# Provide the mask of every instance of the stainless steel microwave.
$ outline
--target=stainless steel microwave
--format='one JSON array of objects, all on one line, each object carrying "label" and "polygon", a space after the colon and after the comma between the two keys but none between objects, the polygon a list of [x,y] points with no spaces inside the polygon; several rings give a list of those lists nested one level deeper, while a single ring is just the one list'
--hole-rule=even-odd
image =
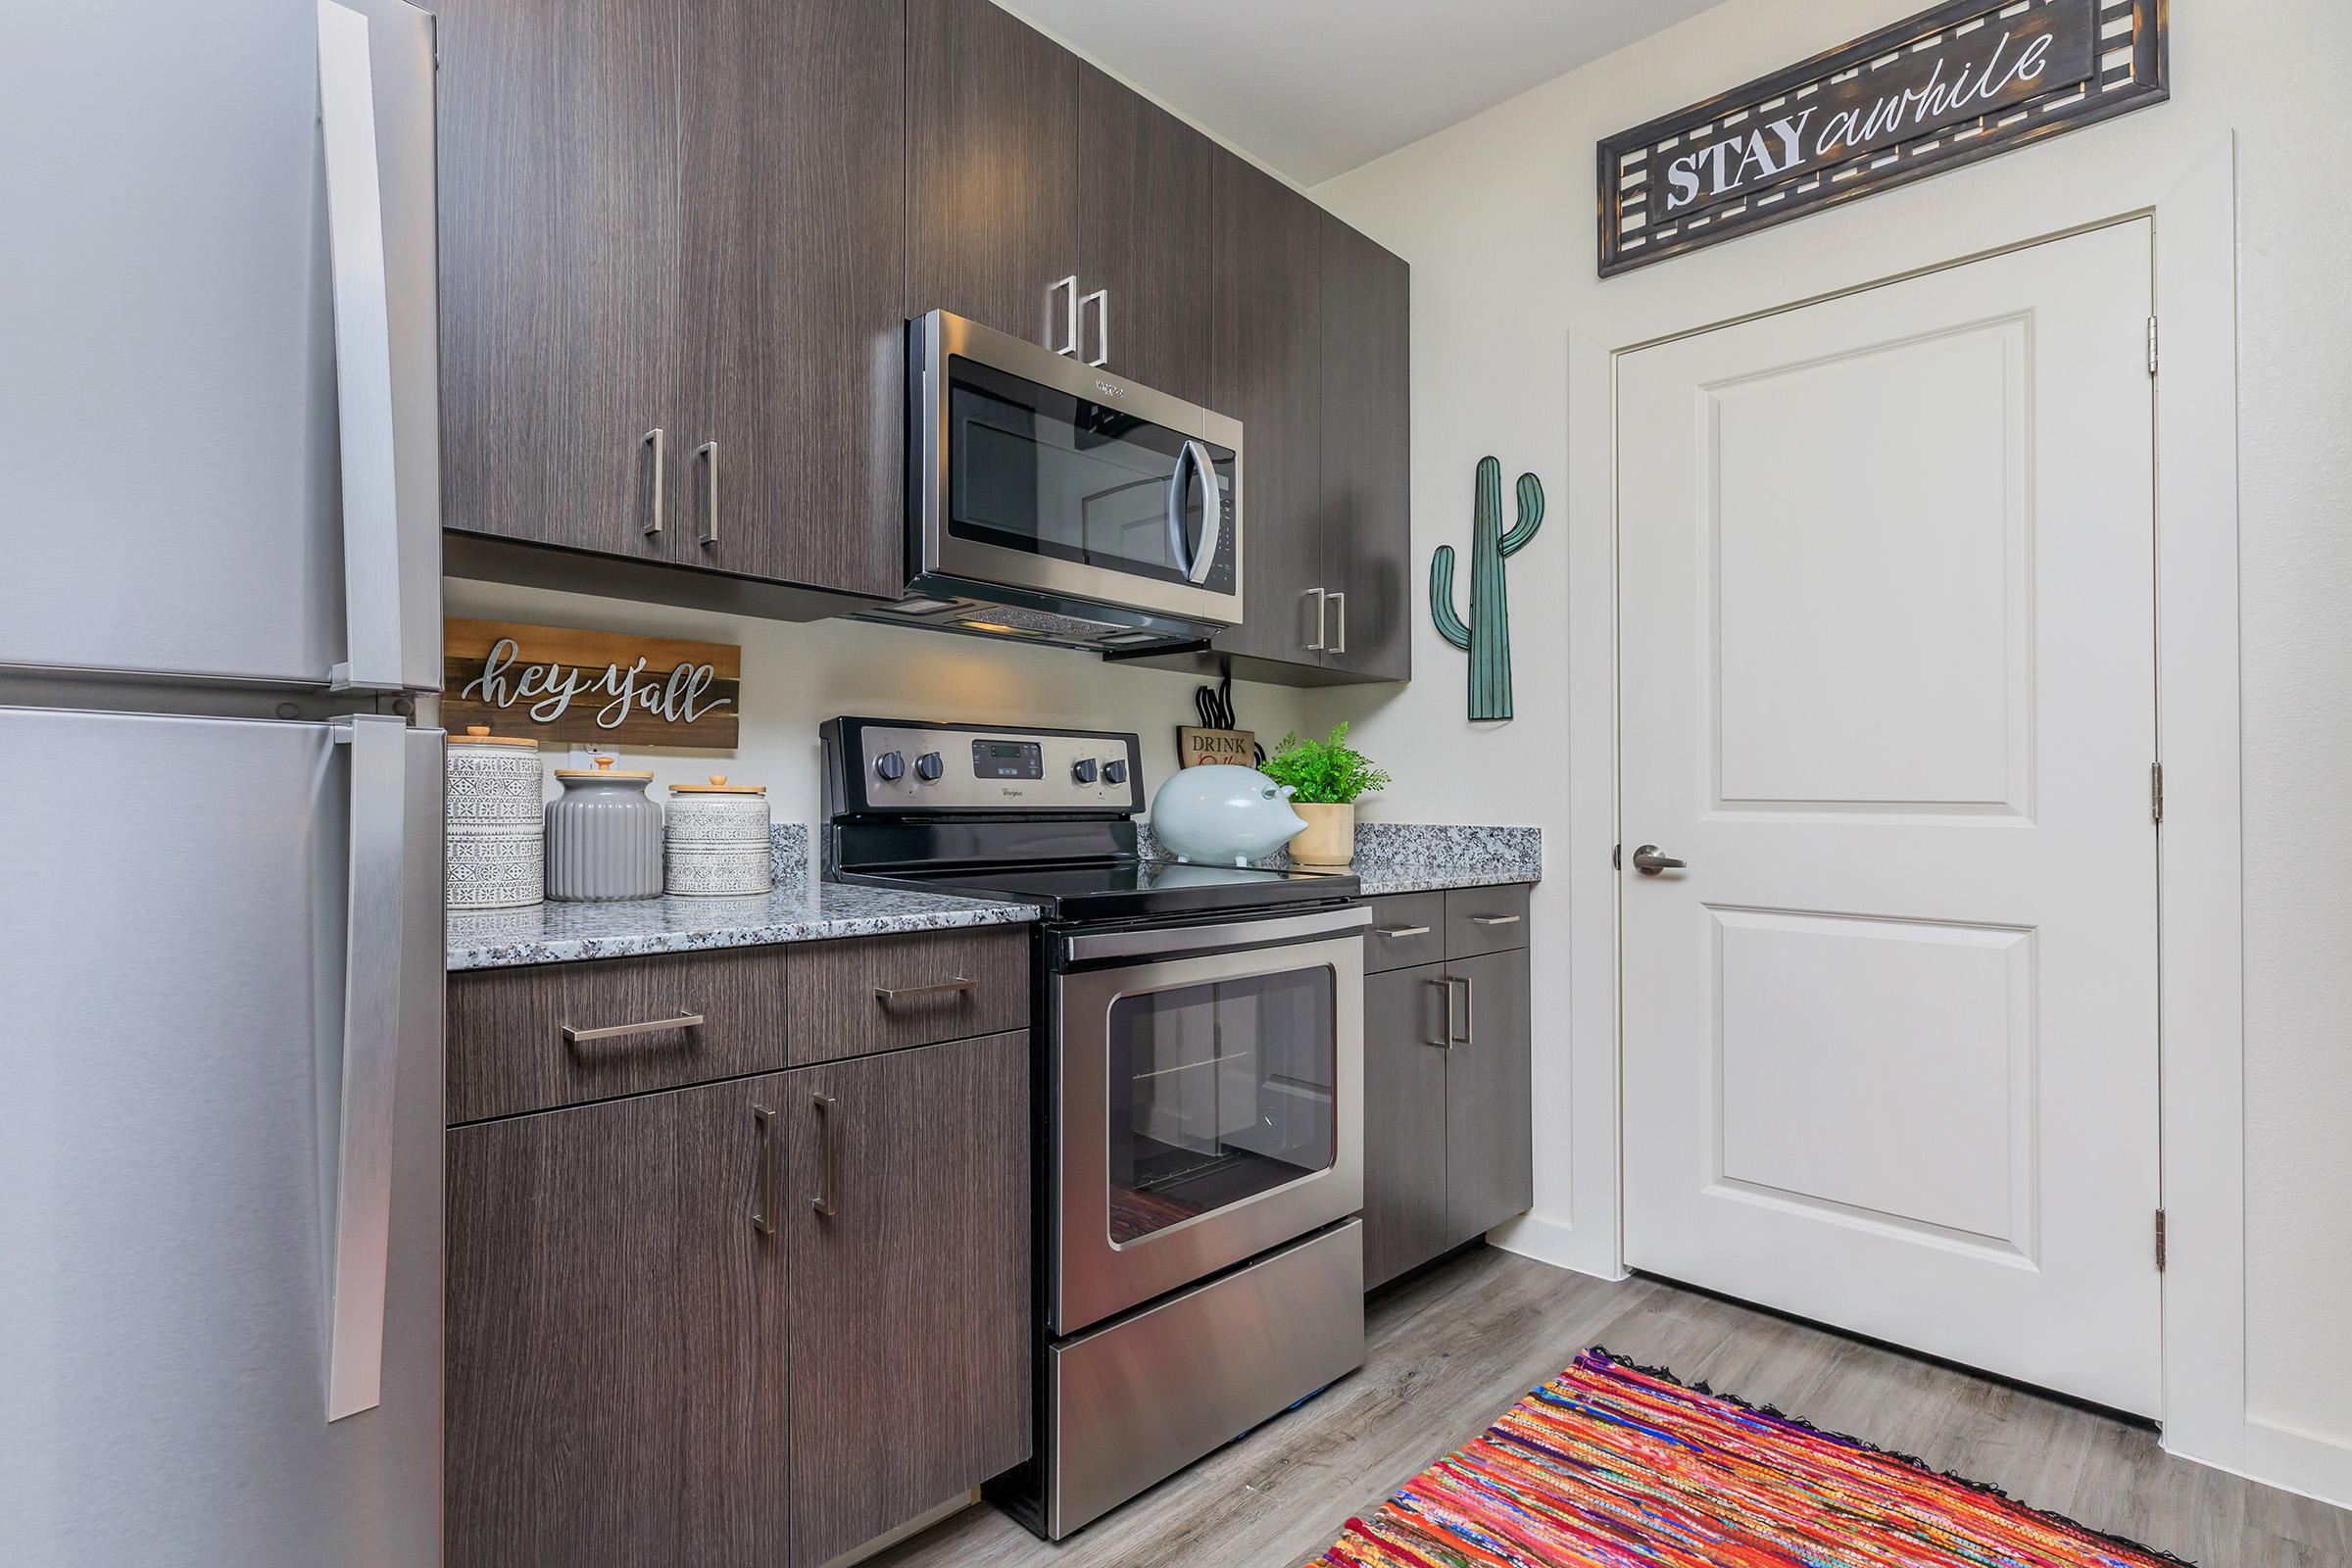
[{"label": "stainless steel microwave", "polygon": [[962,318],[936,311],[907,325],[907,596],[870,612],[870,618],[1122,652],[1196,644],[1242,619],[1245,526],[1242,508],[1243,428],[1238,421]]}]

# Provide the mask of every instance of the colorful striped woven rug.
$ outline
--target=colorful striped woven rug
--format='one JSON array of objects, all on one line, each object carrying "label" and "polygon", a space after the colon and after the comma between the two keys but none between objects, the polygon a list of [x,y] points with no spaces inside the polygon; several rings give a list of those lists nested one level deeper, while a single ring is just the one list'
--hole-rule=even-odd
[{"label": "colorful striped woven rug", "polygon": [[1912,1460],[1622,1361],[1595,1347],[1559,1377],[1536,1390],[1473,1443],[1411,1479],[1368,1521],[1355,1518],[1321,1560],[1338,1568],[2139,1568],[2180,1560],[2014,1502],[1992,1488],[1938,1474]]}]

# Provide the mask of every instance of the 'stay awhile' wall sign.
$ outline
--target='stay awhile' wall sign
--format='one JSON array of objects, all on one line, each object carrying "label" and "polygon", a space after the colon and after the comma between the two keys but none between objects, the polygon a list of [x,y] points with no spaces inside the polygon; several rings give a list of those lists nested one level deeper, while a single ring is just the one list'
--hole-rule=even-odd
[{"label": "'stay awhile' wall sign", "polygon": [[2168,94],[2165,0],[1956,0],[1783,72],[1606,139],[1598,146],[1599,272],[1612,275],[2163,100]]},{"label": "'stay awhile' wall sign", "polygon": [[456,734],[467,725],[489,724],[495,733],[595,747],[655,746],[731,750],[737,745],[741,672],[739,646],[454,618],[445,620],[443,727]]}]

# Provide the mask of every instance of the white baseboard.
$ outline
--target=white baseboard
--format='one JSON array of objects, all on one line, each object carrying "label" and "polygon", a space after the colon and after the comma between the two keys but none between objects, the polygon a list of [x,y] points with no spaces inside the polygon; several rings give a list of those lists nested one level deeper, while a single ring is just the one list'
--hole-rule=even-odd
[{"label": "white baseboard", "polygon": [[1588,1234],[1581,1234],[1564,1222],[1534,1212],[1512,1218],[1486,1234],[1490,1245],[1563,1269],[1610,1280],[1628,1278],[1612,1251]]},{"label": "white baseboard", "polygon": [[2352,1509],[2352,1442],[2248,1418],[2245,1428],[2245,1458],[2242,1472],[2252,1479],[2340,1507]]}]

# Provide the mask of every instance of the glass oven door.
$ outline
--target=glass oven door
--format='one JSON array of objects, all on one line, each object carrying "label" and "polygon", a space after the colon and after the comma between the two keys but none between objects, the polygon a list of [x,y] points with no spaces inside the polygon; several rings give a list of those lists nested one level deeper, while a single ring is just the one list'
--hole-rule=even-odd
[{"label": "glass oven door", "polygon": [[1192,951],[1054,975],[1056,1184],[1052,1300],[1054,1333],[1066,1334],[1354,1212],[1360,1207],[1362,928],[1369,915],[1359,907],[1272,920],[1119,934],[1126,939],[1173,938],[1191,951],[1247,933],[1306,925],[1310,940],[1218,952]]}]

